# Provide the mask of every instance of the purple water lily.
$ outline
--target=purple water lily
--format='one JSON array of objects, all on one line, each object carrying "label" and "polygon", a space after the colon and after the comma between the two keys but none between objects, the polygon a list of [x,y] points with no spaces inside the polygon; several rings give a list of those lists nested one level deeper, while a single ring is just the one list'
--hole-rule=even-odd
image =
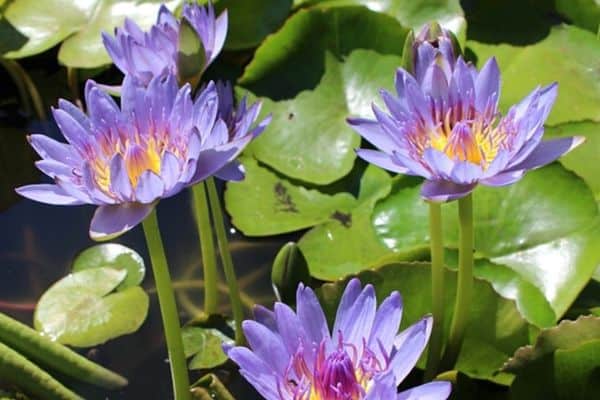
[{"label": "purple water lily", "polygon": [[131,78],[124,79],[120,109],[116,102],[92,81],[88,81],[85,92],[88,116],[67,100],[59,100],[59,107],[53,110],[54,118],[69,144],[60,143],[44,135],[30,135],[29,142],[43,159],[35,164],[39,169],[54,180],[56,184],[37,184],[20,187],[16,191],[25,197],[48,204],[67,205],[91,204],[98,205],[90,226],[91,238],[105,240],[127,231],[144,219],[159,199],[171,196],[185,188],[213,175],[225,180],[238,180],[243,178],[243,172],[234,160],[251,139],[261,133],[269,122],[268,118],[252,128],[260,110],[259,102],[248,108],[238,109],[235,115],[237,129],[230,131],[227,124],[219,116],[219,100],[216,85],[211,82],[193,100],[189,84],[179,88],[175,76],[152,78],[147,87],[138,86]]},{"label": "purple water lily", "polygon": [[437,201],[453,200],[467,195],[478,185],[501,186],[515,183],[529,170],[548,164],[583,142],[582,137],[571,137],[541,142],[544,131],[544,124],[557,95],[557,84],[537,88],[518,104],[512,107],[503,118],[498,111],[500,88],[500,73],[495,58],[489,59],[480,71],[460,57],[455,58],[442,40],[439,49],[424,41],[416,50],[414,76],[401,68],[397,70],[395,82],[396,95],[383,90],[381,94],[388,113],[373,105],[375,119],[349,118],[348,123],[378,150],[358,149],[357,154],[365,160],[393,172],[424,177],[426,181],[421,190],[421,195],[428,200]]},{"label": "purple water lily", "polygon": [[412,370],[426,345],[431,331],[432,317],[425,317],[398,335],[402,311],[402,302],[399,294],[394,292],[384,300],[378,310],[374,287],[369,284],[362,288],[359,279],[353,279],[348,283],[340,302],[332,332],[330,333],[323,311],[312,289],[300,284],[297,291],[297,312],[282,303],[275,303],[274,312],[261,307],[255,309],[255,321],[243,321],[244,332],[251,348],[237,347],[226,349],[228,356],[239,365],[241,374],[268,400],[337,400],[426,399],[435,400],[448,398],[451,388],[450,383],[441,381],[429,383],[397,394],[397,386]]},{"label": "purple water lily", "polygon": [[[178,51],[180,23],[170,11],[163,5],[160,9],[156,24],[151,27],[149,31],[145,32],[132,20],[126,19],[123,27],[115,29],[115,38],[103,32],[102,36],[105,47],[116,66],[126,75],[134,76],[141,83],[147,85],[153,77],[170,73],[177,75],[177,55]],[[203,45],[205,53],[203,71],[211,64],[223,48],[228,28],[228,16],[226,11],[217,17],[211,4],[203,7],[196,4],[186,3],[183,8],[183,16],[190,24],[198,35]]]}]

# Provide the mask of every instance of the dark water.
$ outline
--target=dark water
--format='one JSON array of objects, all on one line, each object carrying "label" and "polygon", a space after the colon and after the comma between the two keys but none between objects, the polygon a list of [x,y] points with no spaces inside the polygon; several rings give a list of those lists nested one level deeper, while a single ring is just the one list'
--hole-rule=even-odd
[{"label": "dark water", "polygon": [[[94,208],[86,206],[64,207],[46,205],[22,199],[0,213],[0,310],[31,326],[35,302],[51,284],[68,274],[71,262],[78,252],[95,244],[87,235],[88,227]],[[137,250],[146,260],[147,274],[142,286],[150,293],[150,313],[139,332],[119,338],[92,349],[83,349],[82,353],[128,378],[131,384],[120,392],[106,392],[69,382],[70,386],[88,399],[172,399],[171,386],[157,299],[153,291],[154,286],[141,227],[137,227],[115,241]],[[191,289],[177,290],[182,324],[192,318],[202,307],[202,290],[197,287],[202,276],[198,241],[189,200],[189,193],[185,191],[160,203],[158,209],[159,220],[174,281],[178,286],[191,286]],[[270,264],[280,246],[285,242],[286,237],[275,241],[245,239],[238,233],[231,233],[231,245],[240,285],[247,304],[254,302],[270,305],[274,301],[269,279]],[[235,392],[238,399],[256,399],[260,398],[231,368],[216,371]],[[220,301],[222,312],[229,313],[227,294],[222,291]],[[192,380],[199,377],[199,373],[191,373]]]}]

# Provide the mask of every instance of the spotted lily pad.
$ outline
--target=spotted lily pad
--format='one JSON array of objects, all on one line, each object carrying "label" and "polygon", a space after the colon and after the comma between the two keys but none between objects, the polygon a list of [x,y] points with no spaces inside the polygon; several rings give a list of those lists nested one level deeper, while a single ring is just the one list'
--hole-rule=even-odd
[{"label": "spotted lily pad", "polygon": [[112,292],[127,278],[127,271],[103,267],[99,267],[72,273],[54,284],[42,295],[35,310],[34,321],[35,328],[43,334],[61,343],[81,347],[91,347],[105,342],[113,338],[136,331],[144,321],[148,312],[149,300],[147,294],[138,286],[130,287],[118,292]]}]

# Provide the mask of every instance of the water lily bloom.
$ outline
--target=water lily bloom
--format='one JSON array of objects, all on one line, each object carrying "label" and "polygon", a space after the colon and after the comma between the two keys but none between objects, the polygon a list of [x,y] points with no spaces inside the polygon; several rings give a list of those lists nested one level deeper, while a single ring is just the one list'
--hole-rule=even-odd
[{"label": "water lily bloom", "polygon": [[455,58],[425,42],[417,51],[414,75],[401,68],[397,70],[395,81],[396,95],[382,89],[381,95],[387,108],[387,113],[373,105],[375,119],[351,118],[347,122],[378,150],[360,149],[356,153],[365,160],[393,172],[424,177],[426,181],[420,190],[423,198],[434,201],[447,201],[467,196],[477,185],[500,186],[515,183],[529,170],[548,164],[583,142],[583,137],[570,137],[542,142],[544,124],[557,95],[557,84],[537,88],[519,103],[510,108],[505,116],[501,116],[498,109],[500,90],[500,73],[495,58],[488,60],[480,71],[460,57]]},{"label": "water lily bloom", "polygon": [[[126,19],[123,27],[117,28],[113,37],[105,33],[102,34],[105,48],[115,64],[123,73],[134,77],[143,84],[147,85],[154,76],[165,75],[171,73],[177,75],[177,61],[179,42],[180,21],[163,5],[160,9],[156,24],[151,27],[149,31],[145,32],[132,20]],[[204,7],[190,3],[186,3],[183,8],[183,16],[197,33],[202,43],[205,52],[204,59],[197,62],[204,62],[203,71],[211,64],[223,48],[227,32],[228,22],[227,10],[217,17],[210,3]]]},{"label": "water lily bloom", "polygon": [[431,331],[432,317],[425,317],[398,335],[402,311],[402,301],[398,292],[393,292],[378,308],[373,286],[367,285],[362,289],[359,279],[353,279],[348,284],[341,298],[333,328],[330,332],[322,309],[314,293],[310,288],[300,284],[297,290],[297,308],[296,313],[284,303],[276,303],[273,311],[260,307],[255,308],[255,320],[244,321],[243,328],[250,347],[235,347],[226,349],[228,356],[240,366],[240,373],[268,400],[318,400],[447,399],[452,386],[447,382],[432,382],[397,394],[397,386],[412,370],[426,345]]},{"label": "water lily bloom", "polygon": [[193,100],[189,84],[179,88],[175,76],[154,77],[146,87],[136,85],[135,80],[125,77],[120,106],[93,81],[88,81],[85,90],[85,98],[88,110],[87,115],[67,100],[59,100],[59,107],[53,110],[54,119],[68,143],[61,143],[43,135],[30,135],[29,142],[43,159],[35,164],[39,169],[54,180],[55,184],[37,184],[20,187],[16,191],[25,197],[48,204],[67,205],[91,204],[98,205],[90,226],[90,236],[95,239],[109,239],[132,228],[146,217],[159,199],[175,195],[184,188],[214,175],[222,179],[240,179],[243,175],[234,160],[251,139],[263,131],[269,120],[265,119],[255,127],[251,127],[258,115],[260,104],[255,104],[242,114],[238,111],[235,117],[241,121],[237,131],[230,132],[226,123],[219,116],[219,101],[216,86],[212,81]]}]

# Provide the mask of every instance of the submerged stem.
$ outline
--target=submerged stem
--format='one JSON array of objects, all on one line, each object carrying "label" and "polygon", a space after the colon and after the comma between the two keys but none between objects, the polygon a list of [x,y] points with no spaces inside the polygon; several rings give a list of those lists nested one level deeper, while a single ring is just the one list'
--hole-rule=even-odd
[{"label": "submerged stem", "polygon": [[194,207],[196,218],[197,228],[200,242],[203,270],[203,278],[205,283],[204,292],[204,309],[207,314],[215,314],[217,310],[218,302],[216,257],[213,234],[210,218],[209,205],[207,200],[205,182],[197,183],[192,189]]},{"label": "submerged stem", "polygon": [[173,288],[158,224],[155,208],[142,223],[150,256],[155,281],[168,351],[175,398],[177,400],[190,400],[190,387],[186,361],[183,349],[182,336]]},{"label": "submerged stem", "polygon": [[27,88],[23,80],[22,81],[21,69],[16,61],[2,58],[0,58],[0,62],[5,69],[8,73],[15,84],[17,88],[24,112],[28,115],[30,115],[32,111],[31,105],[30,98]]},{"label": "submerged stem", "polygon": [[244,340],[242,329],[243,311],[238,284],[233,265],[231,254],[228,247],[228,243],[220,201],[213,178],[208,178],[206,182],[211,210],[223,267],[226,281],[229,288],[229,294],[232,307],[233,315],[235,322],[235,338],[238,345],[243,344]]},{"label": "submerged stem", "polygon": [[473,253],[474,239],[473,224],[472,195],[470,194],[459,200],[458,204],[459,210],[459,261],[457,283],[457,290],[456,299],[448,343],[446,349],[442,363],[446,369],[451,369],[456,363],[463,341],[469,315],[472,294],[473,280]]},{"label": "submerged stem", "polygon": [[429,209],[430,242],[431,258],[431,277],[432,301],[433,327],[429,344],[425,376],[426,381],[433,379],[436,375],[440,360],[442,348],[442,344],[444,321],[444,255],[442,227],[441,203],[429,202]]}]

